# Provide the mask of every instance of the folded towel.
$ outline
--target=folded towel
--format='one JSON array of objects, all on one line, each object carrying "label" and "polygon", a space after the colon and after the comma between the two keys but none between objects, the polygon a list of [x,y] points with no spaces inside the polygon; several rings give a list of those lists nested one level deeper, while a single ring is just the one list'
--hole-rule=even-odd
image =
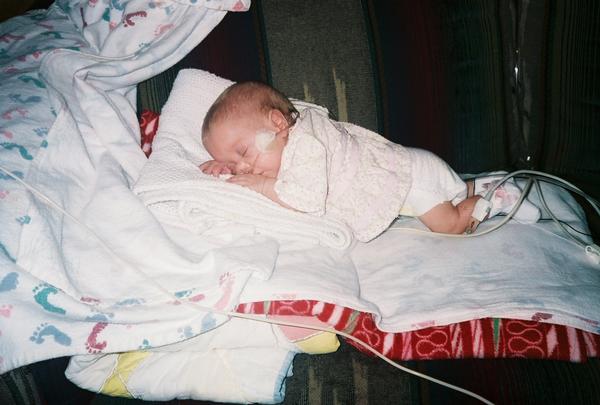
[{"label": "folded towel", "polygon": [[200,70],[187,69],[180,72],[175,82],[169,98],[162,111],[159,127],[153,146],[153,151],[133,190],[159,220],[170,225],[186,228],[195,233],[227,238],[234,232],[255,232],[281,240],[307,242],[340,249],[348,248],[352,241],[352,232],[340,221],[326,217],[316,217],[284,208],[262,195],[251,190],[202,173],[197,166],[210,158],[201,143],[201,127],[203,118],[213,101],[231,82]]}]

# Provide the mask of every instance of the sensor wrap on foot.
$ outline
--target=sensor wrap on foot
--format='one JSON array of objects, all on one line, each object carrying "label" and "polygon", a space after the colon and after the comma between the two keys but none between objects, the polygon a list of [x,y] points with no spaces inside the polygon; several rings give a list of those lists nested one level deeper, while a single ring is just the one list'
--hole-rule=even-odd
[{"label": "sensor wrap on foot", "polygon": [[471,215],[473,218],[480,222],[482,222],[490,212],[492,206],[491,202],[483,198],[480,198],[476,203],[473,211]]}]

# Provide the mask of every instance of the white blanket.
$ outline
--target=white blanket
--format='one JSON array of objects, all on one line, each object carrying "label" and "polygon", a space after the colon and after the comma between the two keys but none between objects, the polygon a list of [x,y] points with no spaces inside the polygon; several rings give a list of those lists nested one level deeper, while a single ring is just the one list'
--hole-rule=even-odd
[{"label": "white blanket", "polygon": [[[6,172],[0,176],[0,373],[28,363],[59,356],[86,355],[142,349],[181,341],[226,322],[228,318],[180,304],[201,301],[204,306],[227,311],[235,306],[239,293],[250,277],[268,278],[274,267],[278,244],[264,237],[238,238],[226,244],[199,242],[194,250],[186,250],[167,237],[162,227],[129,188],[147,161],[140,148],[139,129],[135,111],[136,84],[170,67],[197,45],[225,15],[225,9],[244,10],[250,1],[202,1],[166,0],[154,3],[143,0],[99,2],[60,0],[47,11],[39,10],[0,24],[1,102],[0,163],[11,175],[23,180],[57,203],[70,217],[47,205]],[[273,401],[281,397],[281,376],[273,372],[248,395],[248,401]],[[198,399],[236,400],[226,387],[230,374],[222,373],[223,384],[205,392],[193,392]],[[279,355],[268,358],[269,368],[286,374],[291,362],[289,349],[282,348]],[[252,386],[254,377],[266,377],[250,374],[245,382]],[[256,357],[250,350],[245,358]]]}]

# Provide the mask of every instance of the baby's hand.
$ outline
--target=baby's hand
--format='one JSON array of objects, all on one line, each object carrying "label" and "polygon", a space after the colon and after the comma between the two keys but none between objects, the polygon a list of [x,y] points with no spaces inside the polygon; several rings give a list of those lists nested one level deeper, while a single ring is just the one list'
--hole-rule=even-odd
[{"label": "baby's hand", "polygon": [[199,167],[203,173],[211,175],[216,177],[222,174],[232,174],[234,169],[233,165],[212,160],[202,163]]},{"label": "baby's hand", "polygon": [[259,193],[264,193],[265,189],[265,185],[267,181],[268,177],[262,175],[254,174],[238,174],[240,175],[235,175],[226,180],[228,182],[249,188]]},{"label": "baby's hand", "polygon": [[277,179],[275,178],[264,175],[252,174],[238,174],[240,175],[235,175],[226,180],[228,182],[249,188],[263,195],[278,204],[286,208],[294,210],[295,209],[280,199],[274,189]]}]

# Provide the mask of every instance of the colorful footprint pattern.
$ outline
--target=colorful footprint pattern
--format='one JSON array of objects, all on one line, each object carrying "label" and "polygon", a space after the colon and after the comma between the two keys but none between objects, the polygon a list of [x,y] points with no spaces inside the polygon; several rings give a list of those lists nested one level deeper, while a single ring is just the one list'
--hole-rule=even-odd
[{"label": "colorful footprint pattern", "polygon": [[[37,71],[40,62],[49,52],[57,47],[77,52],[88,44],[65,29],[65,22],[49,20],[45,12],[40,11],[31,13],[24,17],[30,19],[29,31],[17,30],[0,35],[0,106],[0,160],[17,179],[24,179],[40,148],[48,147],[48,135],[53,121],[43,122],[39,118],[42,110],[46,117],[57,116],[57,112],[52,109],[49,102],[47,85]],[[10,304],[2,300],[15,294],[26,294],[40,318],[29,320],[21,337],[31,345],[49,347],[55,346],[64,347],[75,346],[74,342],[84,346],[86,351],[91,354],[103,353],[109,349],[111,326],[119,309],[147,305],[143,299],[135,297],[124,299],[110,307],[113,313],[93,309],[101,303],[94,298],[82,298],[78,303],[80,309],[84,304],[91,312],[80,324],[90,328],[84,333],[76,333],[68,323],[72,310],[66,304],[69,300],[60,289],[48,283],[27,284],[26,278],[15,271],[0,272],[0,326],[14,322],[20,309],[13,300]],[[72,17],[79,16],[81,24],[104,24],[109,32],[118,28],[135,38],[131,45],[139,52],[143,52],[157,39],[177,27],[173,20],[177,6],[160,0],[149,0],[145,8],[125,11],[127,0],[89,0],[87,10],[71,9],[71,2],[60,2],[60,7]],[[26,226],[32,226],[35,217],[24,210],[6,219],[0,211],[0,227],[11,227],[9,233],[19,235]],[[19,184],[15,178],[0,171],[0,204],[17,195]],[[177,332],[184,338],[215,327],[219,319],[211,314],[207,314],[199,324],[181,327]],[[220,281],[223,294],[215,305],[220,308],[226,308],[231,301],[233,280],[226,278]],[[1,239],[6,233],[2,232],[0,239],[0,260],[16,263],[16,256],[11,243]],[[204,301],[206,297],[202,292],[191,289],[179,292],[178,298],[193,302]],[[141,339],[140,349],[150,348],[154,339],[147,337]],[[0,330],[0,339],[5,338],[7,330]],[[0,365],[6,360],[6,354],[2,353]],[[192,5],[197,0],[189,0]]]}]

